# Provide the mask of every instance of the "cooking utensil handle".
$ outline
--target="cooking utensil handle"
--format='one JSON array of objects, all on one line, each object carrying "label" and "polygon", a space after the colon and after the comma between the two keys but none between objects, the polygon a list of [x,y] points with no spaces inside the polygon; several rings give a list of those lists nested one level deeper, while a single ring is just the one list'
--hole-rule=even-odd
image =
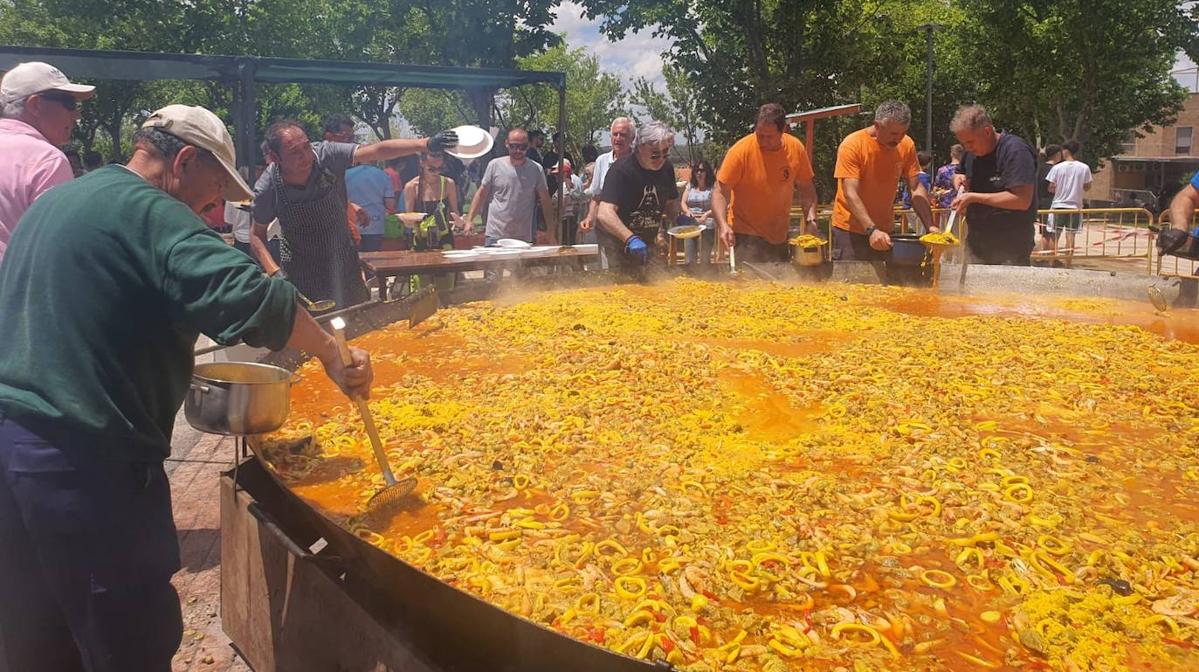
[{"label": "cooking utensil handle", "polygon": [[302,560],[327,565],[339,573],[344,572],[344,562],[340,557],[331,555],[327,556],[318,555],[302,547],[287,534],[278,524],[272,516],[265,511],[255,502],[250,502],[246,508],[247,512],[257,520],[261,526],[272,534],[288,551]]},{"label": "cooking utensil handle", "polygon": [[[357,396],[353,399],[358,408],[367,432],[375,458],[382,472],[387,486],[393,486],[397,482],[390,467],[368,404],[366,400]],[[353,363],[351,354],[344,333],[344,329],[334,324],[332,331],[344,366],[349,366]]]}]

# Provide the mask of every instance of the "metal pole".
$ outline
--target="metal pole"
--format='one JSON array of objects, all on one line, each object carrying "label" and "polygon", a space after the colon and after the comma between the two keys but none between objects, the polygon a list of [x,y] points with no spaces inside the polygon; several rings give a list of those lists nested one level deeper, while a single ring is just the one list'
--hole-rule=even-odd
[{"label": "metal pole", "polygon": [[944,27],[940,24],[928,23],[918,27],[926,32],[926,48],[927,52],[926,71],[926,133],[925,150],[931,152],[933,145],[933,89],[934,49],[933,35],[934,31]]},{"label": "metal pole", "polygon": [[560,140],[558,151],[558,169],[557,178],[560,182],[557,189],[557,213],[559,221],[560,236],[558,241],[560,245],[565,244],[568,239],[566,228],[568,224],[562,216],[563,210],[565,185],[561,182],[563,175],[563,170],[567,140],[566,125],[566,95],[565,80],[559,87],[559,107],[558,128]]}]

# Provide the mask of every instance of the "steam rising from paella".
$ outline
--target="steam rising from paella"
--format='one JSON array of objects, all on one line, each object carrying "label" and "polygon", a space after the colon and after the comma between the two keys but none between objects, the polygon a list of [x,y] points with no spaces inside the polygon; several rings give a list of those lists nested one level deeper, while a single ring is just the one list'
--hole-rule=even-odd
[{"label": "steam rising from paella", "polygon": [[[935,297],[906,290],[856,286],[791,288],[768,284],[677,280],[664,286],[563,290],[517,304],[476,303],[444,311],[417,333],[391,327],[359,339],[377,362],[380,382],[370,403],[397,475],[418,474],[420,501],[385,522],[361,517],[365,501],[382,485],[352,405],[316,374],[294,391],[292,421],[268,443],[268,458],[290,487],[371,543],[501,607],[571,636],[632,656],[665,660],[684,670],[1182,670],[1199,668],[1199,411],[1199,347],[1119,323],[1121,304],[1081,299],[1044,308],[1036,320],[1007,311],[949,319]],[[297,453],[295,438],[315,437]]]}]

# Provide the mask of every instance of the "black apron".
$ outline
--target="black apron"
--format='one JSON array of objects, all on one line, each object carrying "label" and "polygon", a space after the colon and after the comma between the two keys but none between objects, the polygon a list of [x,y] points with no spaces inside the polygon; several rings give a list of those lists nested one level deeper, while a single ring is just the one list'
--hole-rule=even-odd
[{"label": "black apron", "polygon": [[335,186],[336,176],[318,165],[317,198],[300,204],[288,201],[280,170],[276,170],[273,184],[277,203],[277,212],[284,240],[283,267],[289,278],[306,297],[314,301],[332,298],[339,310],[368,301],[370,295],[361,275],[359,259],[347,226],[346,204],[339,197]]}]

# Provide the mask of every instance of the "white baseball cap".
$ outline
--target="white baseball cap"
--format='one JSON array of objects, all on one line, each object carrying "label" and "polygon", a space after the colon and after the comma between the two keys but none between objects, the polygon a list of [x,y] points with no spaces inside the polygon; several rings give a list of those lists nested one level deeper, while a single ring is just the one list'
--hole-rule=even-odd
[{"label": "white baseball cap", "polygon": [[95,86],[74,84],[57,68],[44,62],[25,62],[17,65],[7,71],[0,83],[0,102],[6,103],[24,99],[35,94],[53,90],[69,93],[79,100],[86,100],[94,95]]},{"label": "white baseball cap", "polygon": [[234,202],[250,200],[254,194],[237,171],[234,144],[224,123],[212,112],[202,107],[173,104],[160,109],[152,113],[143,124],[141,128],[156,128],[187,143],[208,151],[215,157],[230,177],[230,182],[223,196],[225,200]]}]

